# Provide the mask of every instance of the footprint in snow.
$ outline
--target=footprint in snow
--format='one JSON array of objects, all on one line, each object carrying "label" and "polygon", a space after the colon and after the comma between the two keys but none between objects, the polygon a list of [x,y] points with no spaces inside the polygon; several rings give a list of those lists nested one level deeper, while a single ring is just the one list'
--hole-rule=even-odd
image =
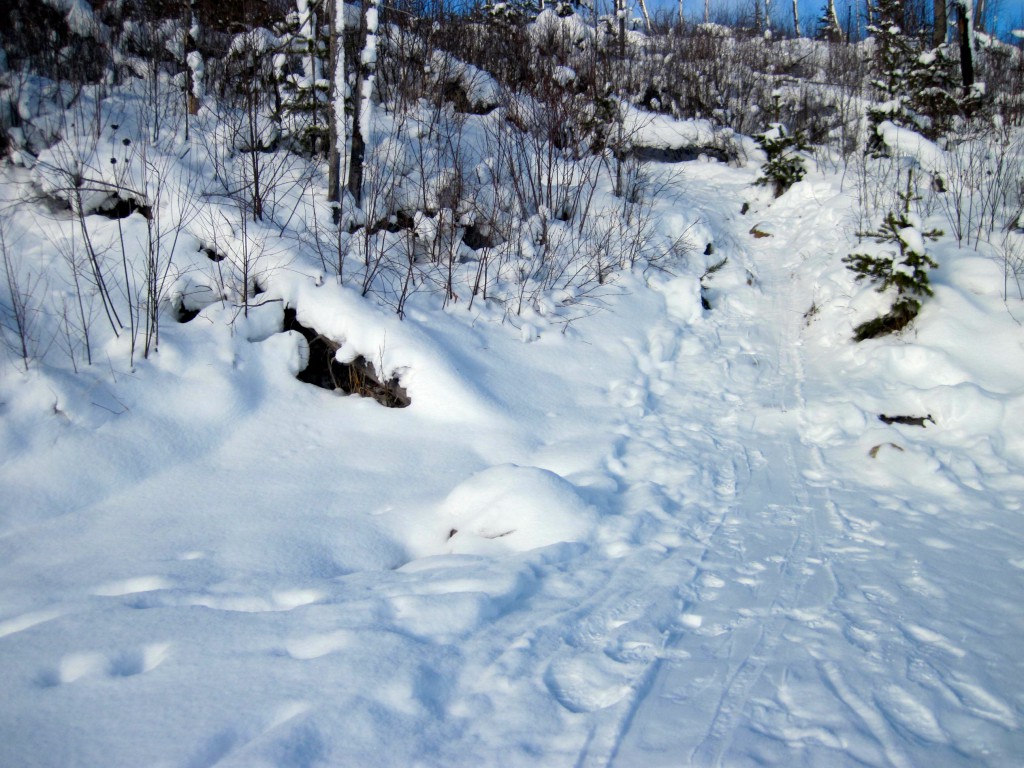
[{"label": "footprint in snow", "polygon": [[732,462],[727,462],[715,471],[714,478],[714,490],[717,496],[722,500],[730,500],[734,498],[736,494],[737,484],[736,469]]},{"label": "footprint in snow", "polygon": [[888,685],[875,695],[875,701],[890,723],[920,739],[931,743],[944,744],[948,742],[948,738],[929,707],[917,699],[905,690],[895,685]]},{"label": "footprint in snow", "polygon": [[632,689],[632,682],[642,669],[643,665],[619,663],[601,651],[569,655],[553,660],[545,673],[545,682],[550,692],[563,707],[574,713],[591,712],[612,706],[627,696]]}]

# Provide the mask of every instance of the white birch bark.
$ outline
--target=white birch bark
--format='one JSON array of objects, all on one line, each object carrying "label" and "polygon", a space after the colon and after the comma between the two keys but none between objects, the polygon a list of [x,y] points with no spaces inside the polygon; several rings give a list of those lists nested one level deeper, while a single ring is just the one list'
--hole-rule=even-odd
[{"label": "white birch bark", "polygon": [[645,0],[638,0],[638,4],[640,8],[641,14],[644,20],[646,31],[650,34],[652,27],[651,20]]},{"label": "white birch bark", "polygon": [[339,190],[346,190],[348,178],[348,146],[346,103],[348,89],[344,49],[345,7],[344,0],[334,0],[333,27],[332,33],[337,40],[332,89],[333,93],[333,115],[335,134],[335,149],[338,157],[339,169]]},{"label": "white birch bark", "polygon": [[363,75],[359,97],[359,130],[364,142],[364,146],[368,147],[370,140],[372,113],[372,97],[376,72],[378,49],[378,38],[377,34],[379,21],[378,0],[365,0],[369,3],[365,14],[367,31],[363,50],[360,59]]}]

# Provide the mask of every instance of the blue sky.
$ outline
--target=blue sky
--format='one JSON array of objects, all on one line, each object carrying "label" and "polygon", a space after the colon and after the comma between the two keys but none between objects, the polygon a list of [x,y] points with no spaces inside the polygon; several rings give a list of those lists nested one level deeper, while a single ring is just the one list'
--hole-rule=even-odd
[{"label": "blue sky", "polygon": [[[998,33],[1005,34],[1009,29],[1024,26],[1024,0],[987,0],[990,10],[994,14]],[[826,0],[799,0],[802,29],[806,32],[808,25],[815,25]],[[754,0],[711,0],[712,16],[719,9],[731,14],[741,11],[749,13]],[[773,16],[790,28],[792,24],[792,0],[772,0]],[[704,0],[683,0],[685,14],[691,18],[700,18],[703,14]],[[847,15],[847,9],[852,1],[855,9],[863,13],[863,0],[835,0],[841,21],[845,26]],[[679,0],[648,0],[652,13],[658,8],[677,12]]]}]

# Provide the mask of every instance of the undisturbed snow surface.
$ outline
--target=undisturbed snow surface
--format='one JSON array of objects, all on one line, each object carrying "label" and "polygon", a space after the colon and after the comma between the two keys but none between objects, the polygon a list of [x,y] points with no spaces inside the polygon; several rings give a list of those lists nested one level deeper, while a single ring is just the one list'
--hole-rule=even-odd
[{"label": "undisturbed snow surface", "polygon": [[[698,208],[726,266],[706,281],[707,312],[694,271],[624,275],[607,290],[604,312],[524,334],[492,307],[413,308],[402,324],[345,289],[294,282],[301,320],[396,362],[414,404],[400,411],[300,384],[298,334],[279,334],[281,304],[268,305],[230,328],[215,305],[190,324],[167,329],[158,354],[131,373],[100,367],[75,377],[41,369],[0,379],[0,764],[7,766],[343,766],[1016,765],[1024,754],[1024,475],[1024,358],[1021,303],[1003,305],[1000,266],[968,251],[938,250],[935,294],[907,336],[855,345],[850,330],[885,302],[844,270],[851,202],[836,180],[816,176],[770,204],[749,186],[756,171],[698,162],[671,182]],[[880,414],[932,415],[925,428],[879,422]]]}]

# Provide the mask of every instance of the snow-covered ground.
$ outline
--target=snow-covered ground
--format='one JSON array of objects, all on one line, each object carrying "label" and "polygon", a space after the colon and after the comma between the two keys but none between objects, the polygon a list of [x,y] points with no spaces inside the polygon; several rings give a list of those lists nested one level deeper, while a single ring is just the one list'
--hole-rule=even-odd
[{"label": "snow-covered ground", "polygon": [[[603,310],[568,324],[511,322],[496,305],[415,297],[403,322],[350,289],[282,275],[277,289],[305,322],[398,369],[413,405],[389,410],[368,399],[340,396],[296,381],[302,346],[296,333],[281,334],[282,303],[272,301],[230,324],[235,309],[212,305],[188,325],[164,324],[159,353],[128,371],[117,355],[76,375],[52,367],[3,368],[0,401],[0,766],[343,766],[1018,765],[1024,754],[1024,355],[1024,303],[1004,300],[1001,264],[946,242],[936,248],[935,296],[903,337],[853,344],[851,331],[885,303],[842,266],[855,228],[849,184],[816,172],[777,201],[752,186],[758,168],[698,162],[655,168],[675,189],[654,210],[662,225],[680,230],[697,218],[715,253],[653,270],[621,274],[602,293]],[[880,415],[930,416],[923,426],[881,422]],[[726,266],[704,278],[704,310],[699,275],[726,256]]]}]

